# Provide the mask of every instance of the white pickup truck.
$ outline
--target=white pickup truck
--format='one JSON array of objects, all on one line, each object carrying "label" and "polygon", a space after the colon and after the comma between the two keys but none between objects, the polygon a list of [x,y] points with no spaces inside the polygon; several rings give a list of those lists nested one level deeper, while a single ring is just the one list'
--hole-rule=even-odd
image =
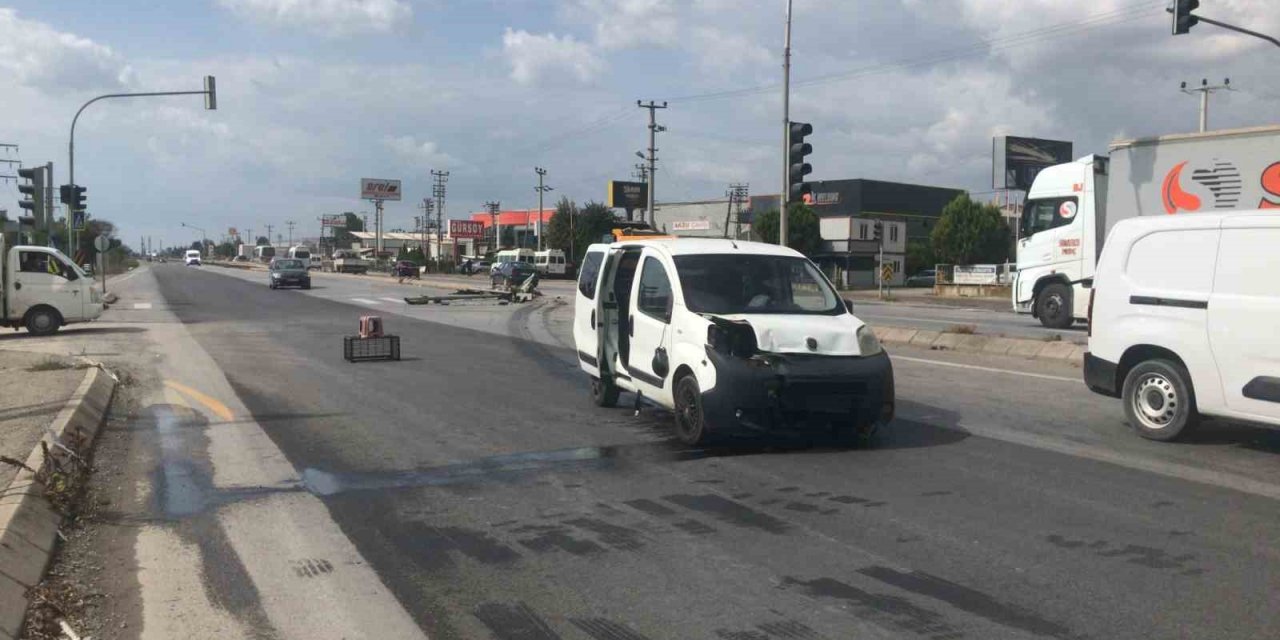
[{"label": "white pickup truck", "polygon": [[24,327],[34,335],[47,335],[56,332],[63,324],[92,321],[100,316],[104,308],[101,297],[92,280],[66,256],[53,248],[22,245],[7,247],[5,238],[0,233],[0,325],[16,328]]}]

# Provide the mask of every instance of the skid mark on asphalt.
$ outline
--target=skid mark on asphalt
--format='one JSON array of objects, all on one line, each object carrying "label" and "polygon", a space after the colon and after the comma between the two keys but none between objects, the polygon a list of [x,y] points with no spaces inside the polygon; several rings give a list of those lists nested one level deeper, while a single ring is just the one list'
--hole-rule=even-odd
[{"label": "skid mark on asphalt", "polygon": [[1087,541],[1071,539],[1056,534],[1045,537],[1046,541],[1059,548],[1071,550],[1085,550],[1099,557],[1120,559],[1128,563],[1152,569],[1177,570],[1183,575],[1199,575],[1205,572],[1203,568],[1189,564],[1198,557],[1194,554],[1173,554],[1163,549],[1144,545],[1128,544],[1121,546],[1102,540]]},{"label": "skid mark on asphalt", "polygon": [[533,609],[523,602],[512,604],[489,602],[477,606],[473,613],[491,632],[499,640],[560,640],[561,638]]},{"label": "skid mark on asphalt", "polygon": [[903,597],[890,594],[871,592],[831,578],[819,578],[811,580],[801,580],[787,576],[782,582],[783,588],[798,590],[815,599],[843,601],[855,617],[885,626],[895,631],[923,635],[934,640],[954,640],[964,636],[961,630],[949,624],[939,612],[920,606]]},{"label": "skid mark on asphalt", "polygon": [[569,618],[570,623],[588,635],[594,640],[649,640],[647,637],[619,623],[603,618]]}]

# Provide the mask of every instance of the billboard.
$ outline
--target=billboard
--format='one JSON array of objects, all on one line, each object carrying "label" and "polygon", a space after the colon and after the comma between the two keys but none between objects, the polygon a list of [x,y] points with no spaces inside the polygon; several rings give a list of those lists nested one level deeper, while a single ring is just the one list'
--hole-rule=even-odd
[{"label": "billboard", "polygon": [[647,184],[642,182],[609,181],[606,205],[611,208],[638,209],[647,208]]},{"label": "billboard", "polygon": [[342,214],[326,214],[321,217],[322,227],[328,227],[345,228],[346,224],[346,217]]},{"label": "billboard", "polygon": [[993,189],[1028,190],[1039,171],[1046,167],[1073,161],[1072,142],[1012,136],[995,136],[993,140]]},{"label": "billboard", "polygon": [[484,226],[482,222],[470,220],[465,220],[449,219],[448,233],[451,238],[482,238],[484,235]]},{"label": "billboard", "polygon": [[372,200],[390,200],[397,201],[401,200],[401,182],[397,179],[379,179],[361,178],[361,199]]}]

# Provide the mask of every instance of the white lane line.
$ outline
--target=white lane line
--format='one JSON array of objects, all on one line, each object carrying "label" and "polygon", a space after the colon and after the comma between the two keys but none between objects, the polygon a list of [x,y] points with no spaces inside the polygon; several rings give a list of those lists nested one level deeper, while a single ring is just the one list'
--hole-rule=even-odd
[{"label": "white lane line", "polygon": [[894,355],[890,355],[892,361],[903,361],[949,367],[1005,374],[1071,383],[1080,385],[1084,384],[1082,378],[1074,378],[1003,369],[974,365]]},{"label": "white lane line", "polygon": [[371,305],[376,305],[380,303],[378,301],[364,298],[351,298],[352,301],[358,302],[362,304]]},{"label": "white lane line", "polygon": [[148,310],[152,309],[152,303],[133,303],[132,308],[136,310]]},{"label": "white lane line", "polygon": [[406,302],[402,299],[385,297],[381,297],[380,300],[388,302],[400,304],[404,304]]}]

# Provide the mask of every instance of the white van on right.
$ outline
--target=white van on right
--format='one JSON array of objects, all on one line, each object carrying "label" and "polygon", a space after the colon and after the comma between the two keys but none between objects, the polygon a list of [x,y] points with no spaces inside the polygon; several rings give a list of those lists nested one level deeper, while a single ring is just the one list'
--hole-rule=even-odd
[{"label": "white van on right", "polygon": [[1135,218],[1118,222],[1109,233],[1091,289],[1089,350],[1084,359],[1084,379],[1091,390],[1121,399],[1128,422],[1143,438],[1172,441],[1195,426],[1202,414],[1280,426],[1280,280],[1280,211],[1264,211]]}]

